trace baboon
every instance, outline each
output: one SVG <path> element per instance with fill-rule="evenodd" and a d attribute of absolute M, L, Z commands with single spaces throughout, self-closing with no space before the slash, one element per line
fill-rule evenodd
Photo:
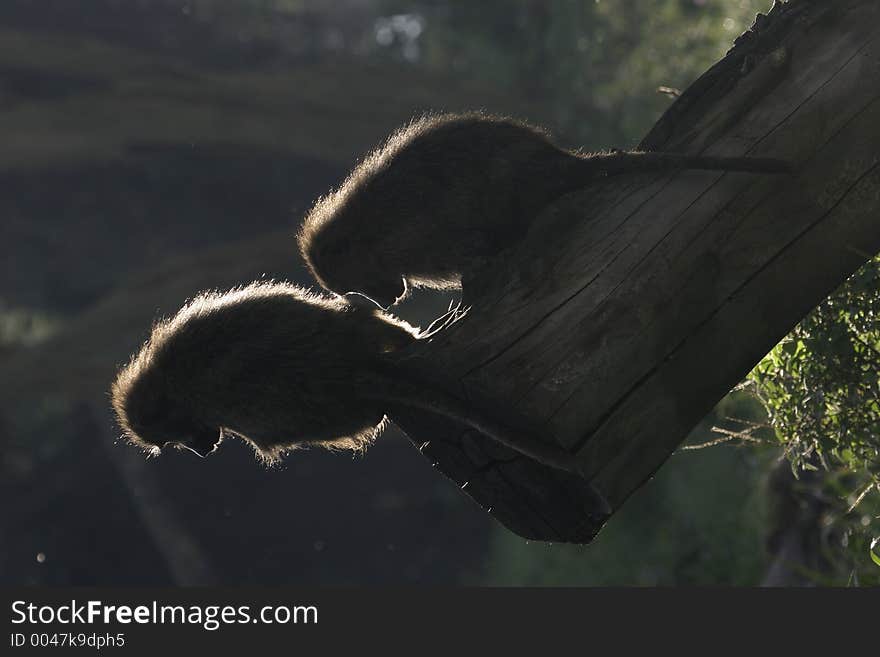
<path fill-rule="evenodd" d="M 553 200 L 607 176 L 641 172 L 692 169 L 777 173 L 790 171 L 790 165 L 778 159 L 743 157 L 728 158 L 653 152 L 609 152 L 581 154 L 557 148 L 543 130 L 513 119 L 475 113 L 427 115 L 398 130 L 379 148 L 358 164 L 339 189 L 318 200 L 305 219 L 297 237 L 301 253 L 313 276 L 324 288 L 335 293 L 362 292 L 386 309 L 406 296 L 412 287 L 455 288 L 486 263 L 488 259 L 522 238 L 533 218 Z"/>
<path fill-rule="evenodd" d="M 577 471 L 573 458 L 561 448 L 514 429 L 455 397 L 426 376 L 414 375 L 398 365 L 397 354 L 418 339 L 414 327 L 377 309 L 351 304 L 342 297 L 318 296 L 291 284 L 258 282 L 225 293 L 211 292 L 198 296 L 171 318 L 156 323 L 147 342 L 118 373 L 111 390 L 112 402 L 120 425 L 131 442 L 156 453 L 166 446 L 183 446 L 203 456 L 211 452 L 226 434 L 236 435 L 250 443 L 265 461 L 275 461 L 286 452 L 302 445 L 318 445 L 334 449 L 363 449 L 373 441 L 397 408 L 416 408 L 448 417 L 551 467 Z"/>

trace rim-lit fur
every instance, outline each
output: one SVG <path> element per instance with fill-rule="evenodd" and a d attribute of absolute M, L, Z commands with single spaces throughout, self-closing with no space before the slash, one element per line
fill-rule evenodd
<path fill-rule="evenodd" d="M 356 291 L 365 293 L 387 308 L 413 287 L 449 288 L 460 286 L 461 275 L 472 265 L 507 242 L 516 223 L 515 207 L 534 166 L 514 167 L 510 164 L 525 161 L 539 167 L 550 155 L 564 153 L 550 143 L 542 131 L 519 121 L 477 113 L 426 115 L 395 132 L 385 143 L 361 161 L 337 190 L 319 199 L 307 215 L 297 236 L 301 254 L 314 277 L 324 288 L 340 294 Z M 487 231 L 495 223 L 499 230 Z"/>
<path fill-rule="evenodd" d="M 167 444 L 219 440 L 221 432 L 238 435 L 253 445 L 263 460 L 274 461 L 289 449 L 316 444 L 326 448 L 359 450 L 369 445 L 383 428 L 385 410 L 357 393 L 380 385 L 375 369 L 388 354 L 414 340 L 414 330 L 405 323 L 383 313 L 350 306 L 344 299 L 317 295 L 287 283 L 259 282 L 225 292 L 209 292 L 197 296 L 172 317 L 156 322 L 146 343 L 119 372 L 111 389 L 112 403 L 122 430 L 131 442 L 154 453 Z"/>

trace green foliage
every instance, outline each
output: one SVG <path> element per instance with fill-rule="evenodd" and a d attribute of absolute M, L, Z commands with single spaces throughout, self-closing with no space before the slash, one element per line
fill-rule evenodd
<path fill-rule="evenodd" d="M 826 495 L 831 502 L 831 509 L 823 519 L 828 541 L 824 547 L 826 560 L 830 563 L 833 580 L 829 584 L 856 586 L 880 586 L 880 570 L 877 561 L 877 537 L 880 533 L 880 493 L 871 477 L 863 473 L 856 472 L 842 464 L 823 473 L 823 488 L 818 493 Z"/>
<path fill-rule="evenodd" d="M 766 409 L 771 425 L 795 468 L 810 468 L 813 455 L 826 465 L 842 465 L 854 472 L 862 473 L 873 483 L 880 483 L 880 255 L 867 263 L 842 286 L 805 317 L 794 330 L 767 355 L 749 376 L 755 393 Z"/>
<path fill-rule="evenodd" d="M 826 493 L 841 501 L 842 509 L 826 521 L 840 536 L 840 549 L 829 552 L 829 560 L 851 572 L 855 582 L 880 584 L 880 574 L 866 556 L 879 566 L 875 538 L 880 531 L 880 408 L 880 255 L 871 260 L 800 322 L 796 328 L 765 357 L 749 376 L 752 391 L 766 409 L 770 424 L 796 472 L 806 469 L 816 469 L 817 463 L 826 469 Z"/>

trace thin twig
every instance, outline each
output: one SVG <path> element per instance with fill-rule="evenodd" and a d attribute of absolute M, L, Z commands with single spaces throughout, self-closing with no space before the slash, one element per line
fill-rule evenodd
<path fill-rule="evenodd" d="M 761 443 L 766 441 L 755 437 L 751 435 L 750 430 L 742 431 L 734 431 L 715 426 L 712 426 L 710 431 L 717 434 L 721 434 L 719 438 L 699 444 L 682 446 L 676 451 L 690 451 L 708 448 L 729 442 L 733 440 L 740 440 L 744 442 Z"/>
<path fill-rule="evenodd" d="M 467 313 L 470 308 L 461 309 L 461 301 L 453 307 L 452 307 L 445 313 L 436 319 L 423 331 L 419 332 L 419 340 L 429 339 L 438 333 L 448 328 L 455 323 L 461 320 Z"/>
<path fill-rule="evenodd" d="M 880 485 L 872 480 L 859 495 L 849 508 L 847 510 L 847 514 L 852 512 L 862 501 L 869 492 L 875 487 L 880 492 Z"/>

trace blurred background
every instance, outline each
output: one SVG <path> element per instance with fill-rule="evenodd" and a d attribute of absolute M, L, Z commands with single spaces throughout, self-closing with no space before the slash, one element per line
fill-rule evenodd
<path fill-rule="evenodd" d="M 562 145 L 589 149 L 633 147 L 673 100 L 657 87 L 684 88 L 720 57 L 770 0 L 487 0 L 479 3 L 381 0 L 5 0 L 0 6 L 0 448 L 0 582 L 7 584 L 99 585 L 245 584 L 756 585 L 776 576 L 779 537 L 806 514 L 808 531 L 817 531 L 823 507 L 797 502 L 783 523 L 776 509 L 789 500 L 793 480 L 776 447 L 720 447 L 678 453 L 612 519 L 592 546 L 576 547 L 526 542 L 505 530 L 441 475 L 401 435 L 389 434 L 363 457 L 301 451 L 269 471 L 243 446 L 230 441 L 208 459 L 177 451 L 150 460 L 118 440 L 105 393 L 116 369 L 145 338 L 155 317 L 173 312 L 196 291 L 272 276 L 310 284 L 295 247 L 294 232 L 313 200 L 338 183 L 357 160 L 399 124 L 427 110 L 485 109 L 547 125 Z M 753 400 L 733 395 L 693 433 L 691 443 L 713 439 L 709 428 L 722 416 L 760 414 Z M 847 569 L 831 568 L 815 554 L 801 557 L 800 583 L 846 583 Z M 400 314 L 424 327 L 449 300 L 422 292 Z"/>

